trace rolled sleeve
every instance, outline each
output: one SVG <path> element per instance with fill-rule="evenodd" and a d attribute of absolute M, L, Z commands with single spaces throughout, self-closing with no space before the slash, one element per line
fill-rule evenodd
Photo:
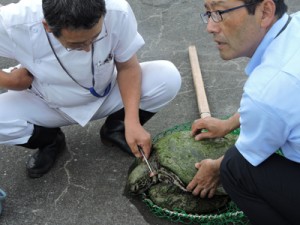
<path fill-rule="evenodd" d="M 261 102 L 256 101 L 250 98 L 250 96 L 244 93 L 241 101 L 241 105 L 239 110 L 240 116 L 241 132 L 239 137 L 236 143 L 236 147 L 240 152 L 252 165 L 257 166 L 271 155 L 282 146 L 285 142 L 288 135 L 288 132 L 285 124 L 276 113 L 272 112 L 271 108 Z"/>
<path fill-rule="evenodd" d="M 1 15 L 1 10 L 3 9 L 0 9 L 0 44 L 0 56 L 8 58 L 14 58 L 13 49 L 13 43 L 9 35 L 5 26 Z"/>
<path fill-rule="evenodd" d="M 120 28 L 119 39 L 115 52 L 115 57 L 116 61 L 120 62 L 124 62 L 130 59 L 144 44 L 144 40 L 137 30 L 137 22 L 132 10 L 130 6 L 127 3 L 127 12 L 122 14 L 121 22 L 122 21 Z"/>

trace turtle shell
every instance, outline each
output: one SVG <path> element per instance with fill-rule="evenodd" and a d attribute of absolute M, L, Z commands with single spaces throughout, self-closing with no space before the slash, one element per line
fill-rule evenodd
<path fill-rule="evenodd" d="M 232 133 L 223 138 L 213 139 L 209 139 L 201 141 L 196 141 L 190 134 L 190 129 L 176 130 L 165 132 L 157 138 L 153 140 L 153 147 L 149 161 L 151 165 L 158 175 L 153 177 L 149 177 L 149 170 L 145 162 L 141 160 L 137 160 L 132 170 L 129 174 L 127 182 L 127 189 L 130 193 L 137 194 L 145 193 L 154 203 L 161 207 L 171 210 L 179 209 L 189 213 L 194 213 L 201 214 L 211 212 L 221 208 L 229 202 L 229 197 L 221 187 L 214 197 L 209 199 L 202 199 L 193 195 L 189 192 L 185 192 L 185 188 L 195 175 L 197 171 L 195 167 L 195 163 L 207 158 L 216 159 L 223 155 L 236 141 L 237 135 Z"/>
<path fill-rule="evenodd" d="M 158 140 L 153 146 L 153 150 L 157 156 L 158 163 L 163 167 L 170 171 L 174 173 L 187 185 L 193 178 L 197 171 L 195 167 L 195 163 L 207 158 L 216 159 L 223 155 L 235 142 L 237 136 L 233 134 L 230 134 L 223 138 L 213 139 L 208 139 L 200 141 L 195 141 L 194 137 L 190 136 L 190 131 L 178 131 L 165 136 Z"/>

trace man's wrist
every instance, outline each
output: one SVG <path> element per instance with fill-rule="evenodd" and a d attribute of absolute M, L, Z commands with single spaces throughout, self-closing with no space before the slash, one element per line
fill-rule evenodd
<path fill-rule="evenodd" d="M 227 120 L 226 122 L 228 123 L 226 124 L 228 133 L 236 129 L 240 126 L 239 119 L 239 114 L 235 113 L 237 114 L 235 114 L 228 119 Z"/>

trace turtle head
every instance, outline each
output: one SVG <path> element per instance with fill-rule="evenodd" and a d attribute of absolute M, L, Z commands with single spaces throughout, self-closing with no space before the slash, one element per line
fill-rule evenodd
<path fill-rule="evenodd" d="M 141 164 L 134 168 L 129 175 L 127 182 L 127 189 L 129 193 L 134 194 L 140 194 L 144 192 L 152 186 L 152 185 L 157 183 L 158 181 L 158 175 L 150 176 L 148 167 L 147 166 L 145 163 L 141 163 Z"/>

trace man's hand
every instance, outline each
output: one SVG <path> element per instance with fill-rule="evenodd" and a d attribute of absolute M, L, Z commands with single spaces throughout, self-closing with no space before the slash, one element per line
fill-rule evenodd
<path fill-rule="evenodd" d="M 32 75 L 27 69 L 23 68 L 14 68 L 9 72 L 5 72 L 0 70 L 0 87 L 5 89 L 12 90 L 23 90 L 29 88 L 33 80 L 33 76 Z"/>
<path fill-rule="evenodd" d="M 202 119 L 195 120 L 192 125 L 191 132 L 192 136 L 195 136 L 195 140 L 201 140 L 209 138 L 216 138 L 223 137 L 230 132 L 235 129 L 239 127 L 239 113 L 237 113 L 233 115 L 233 116 L 226 120 L 222 120 L 217 118 L 211 117 L 206 117 Z M 200 132 L 204 129 L 208 131 L 206 132 Z"/>
<path fill-rule="evenodd" d="M 151 137 L 150 133 L 145 130 L 142 125 L 138 124 L 134 125 L 135 124 L 128 124 L 127 126 L 126 124 L 125 134 L 126 140 L 128 144 L 131 149 L 132 153 L 137 157 L 141 157 L 141 155 L 139 151 L 137 146 L 139 145 L 143 150 L 145 154 L 146 158 L 149 158 L 151 149 L 151 145 L 152 145 L 151 141 Z"/>
<path fill-rule="evenodd" d="M 187 190 L 192 192 L 192 194 L 196 196 L 198 195 L 202 198 L 209 197 L 207 198 L 212 198 L 214 195 L 216 190 L 220 183 L 219 172 L 221 162 L 223 158 L 223 156 L 216 160 L 208 159 L 203 160 L 200 162 L 195 164 L 195 166 L 198 170 L 192 181 L 188 184 L 187 189 Z"/>

